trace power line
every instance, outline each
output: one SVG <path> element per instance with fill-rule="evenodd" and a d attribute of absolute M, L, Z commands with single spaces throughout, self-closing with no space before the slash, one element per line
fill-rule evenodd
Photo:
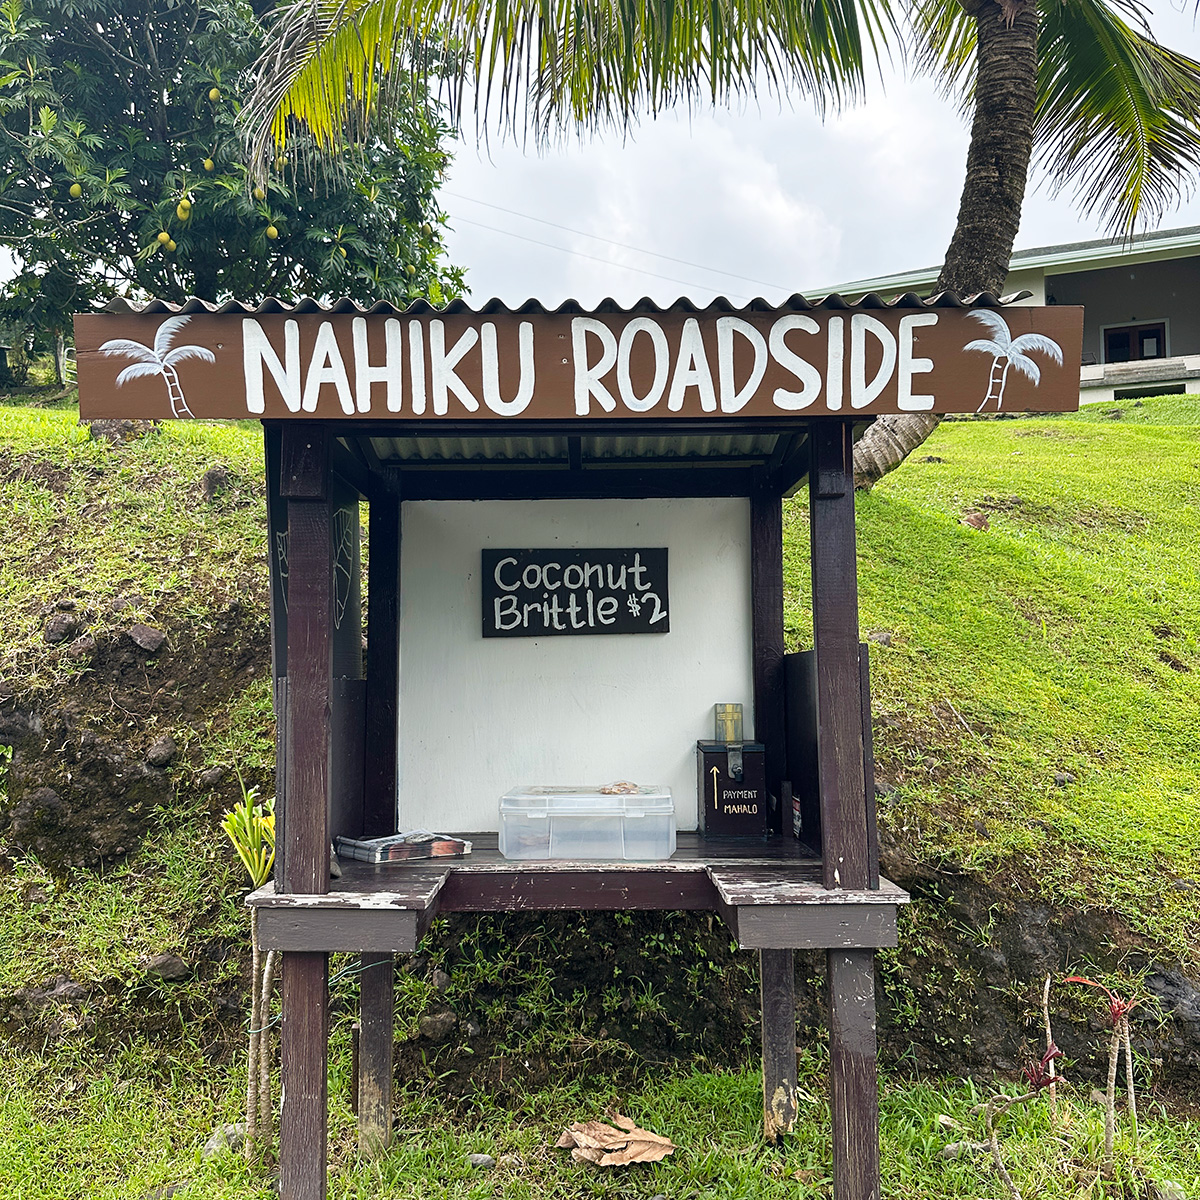
<path fill-rule="evenodd" d="M 496 210 L 520 218 L 546 225 L 559 230 L 601 241 L 619 248 L 654 257 L 693 268 L 723 275 L 760 286 L 785 291 L 789 290 L 780 285 L 692 262 L 627 244 L 605 237 L 577 229 L 458 193 L 444 191 L 443 194 Z"/>
<path fill-rule="evenodd" d="M 453 217 L 454 223 L 463 223 L 536 245 L 548 248 L 605 265 L 693 288 L 703 288 L 709 286 L 668 276 L 596 256 L 529 237 L 521 234 L 484 224 L 464 217 Z M 743 294 L 730 292 L 728 298 L 748 301 L 752 298 Z"/>

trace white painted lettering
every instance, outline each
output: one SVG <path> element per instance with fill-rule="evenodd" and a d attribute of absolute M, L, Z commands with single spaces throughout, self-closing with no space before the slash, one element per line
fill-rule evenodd
<path fill-rule="evenodd" d="M 264 383 L 266 371 L 269 371 L 289 411 L 294 413 L 300 411 L 301 401 L 300 345 L 298 321 L 287 319 L 284 324 L 284 362 L 281 361 L 258 321 L 245 317 L 242 323 L 244 376 L 247 408 L 250 413 L 260 414 L 265 411 Z"/>
<path fill-rule="evenodd" d="M 618 387 L 621 399 L 627 408 L 636 412 L 650 411 L 661 399 L 666 387 L 669 370 L 669 348 L 665 333 L 657 322 L 647 317 L 639 317 L 629 322 L 622 332 L 618 348 L 617 369 Z M 649 335 L 653 347 L 654 363 L 654 379 L 647 393 L 640 397 L 635 393 L 631 373 L 631 357 L 633 344 L 638 332 Z"/>
<path fill-rule="evenodd" d="M 475 412 L 479 410 L 479 402 L 456 373 L 455 369 L 464 357 L 474 346 L 479 339 L 478 331 L 473 328 L 466 329 L 455 344 L 447 351 L 445 341 L 445 322 L 436 319 L 429 322 L 430 364 L 430 383 L 434 414 L 447 415 L 449 394 L 453 393 L 468 411 Z"/>
<path fill-rule="evenodd" d="M 912 390 L 913 375 L 932 371 L 934 364 L 932 359 L 912 356 L 916 336 L 913 331 L 917 327 L 937 325 L 939 318 L 938 313 L 923 313 L 903 317 L 899 324 L 898 408 L 902 411 L 926 411 L 932 408 L 935 397 L 930 394 L 914 394 Z"/>
<path fill-rule="evenodd" d="M 401 408 L 403 381 L 401 356 L 402 332 L 400 321 L 390 317 L 384 322 L 385 339 L 385 362 L 382 367 L 370 364 L 367 334 L 368 326 L 365 317 L 355 317 L 352 322 L 355 381 L 355 393 L 358 412 L 363 413 L 371 411 L 371 389 L 374 382 L 386 383 L 386 405 L 389 412 L 399 412 Z"/>
<path fill-rule="evenodd" d="M 720 408 L 723 413 L 732 413 L 740 411 L 754 395 L 762 381 L 767 367 L 767 344 L 759 330 L 753 325 L 738 317 L 727 316 L 717 319 L 718 368 Z M 740 335 L 753 347 L 754 361 L 750 374 L 745 384 L 739 390 L 736 385 L 734 365 L 734 334 Z"/>
<path fill-rule="evenodd" d="M 800 391 L 794 391 L 778 388 L 773 392 L 773 402 L 776 407 L 789 411 L 801 410 L 811 405 L 820 395 L 822 383 L 820 373 L 816 367 L 788 347 L 785 335 L 795 329 L 810 334 L 818 334 L 821 328 L 813 318 L 802 315 L 789 315 L 780 318 L 773 323 L 769 336 L 770 353 L 777 363 L 796 377 L 802 384 Z"/>
<path fill-rule="evenodd" d="M 585 583 L 585 575 L 582 567 L 578 564 L 570 564 L 565 569 L 563 573 L 563 586 L 569 590 L 579 589 L 583 587 Z"/>
<path fill-rule="evenodd" d="M 708 363 L 698 320 L 694 318 L 687 318 L 682 329 L 676 366 L 668 397 L 668 409 L 673 412 L 682 410 L 685 394 L 688 388 L 695 387 L 699 390 L 702 411 L 713 412 L 717 406 L 715 391 L 711 371 Z"/>
<path fill-rule="evenodd" d="M 618 609 L 618 602 L 616 598 L 609 596 L 600 598 L 596 606 L 596 614 L 601 624 L 608 625 L 615 623 L 615 615 Z M 591 593 L 589 591 L 589 600 Z"/>
<path fill-rule="evenodd" d="M 552 583 L 550 580 L 550 571 L 553 569 L 561 572 L 562 568 L 560 563 L 553 562 L 545 565 L 542 571 L 543 586 L 552 591 L 558 590 L 562 585 L 562 581 L 561 576 L 558 582 Z"/>
<path fill-rule="evenodd" d="M 572 322 L 572 349 L 574 364 L 574 393 L 576 414 L 582 416 L 590 414 L 590 399 L 594 396 L 604 411 L 611 412 L 616 409 L 616 401 L 601 380 L 617 361 L 618 351 L 617 339 L 607 325 L 597 319 L 588 317 L 573 317 Z M 587 334 L 593 334 L 601 342 L 601 357 L 596 364 L 588 364 Z"/>
<path fill-rule="evenodd" d="M 412 387 L 412 412 L 416 415 L 425 414 L 427 403 L 424 342 L 421 325 L 414 320 L 409 326 L 409 356 Z"/>
<path fill-rule="evenodd" d="M 865 313 L 855 313 L 851 320 L 850 390 L 852 408 L 861 409 L 872 403 L 890 382 L 895 371 L 897 359 L 897 348 L 895 336 L 880 320 Z M 866 380 L 867 361 L 866 339 L 869 333 L 879 342 L 882 349 L 882 359 L 874 377 L 869 384 Z"/>
<path fill-rule="evenodd" d="M 511 584 L 505 583 L 501 577 L 501 569 L 509 564 L 516 565 L 517 559 L 510 556 L 498 561 L 494 570 L 494 580 L 498 587 L 507 592 L 512 592 L 517 590 L 520 585 L 519 581 Z"/>
<path fill-rule="evenodd" d="M 524 570 L 521 577 L 521 582 L 524 587 L 531 590 L 535 589 L 541 585 L 541 571 L 539 566 L 534 563 L 530 563 Z"/>
<path fill-rule="evenodd" d="M 827 365 L 826 380 L 826 407 L 833 412 L 842 409 L 843 391 L 844 347 L 844 319 L 839 316 L 830 318 L 828 325 Z"/>
<path fill-rule="evenodd" d="M 516 396 L 510 401 L 503 400 L 500 392 L 498 351 L 496 325 L 491 322 L 485 322 L 482 327 L 481 345 L 483 394 L 485 403 L 490 410 L 502 416 L 516 416 L 527 408 L 533 396 L 535 384 L 534 345 L 534 328 L 532 322 L 522 321 L 519 326 L 518 341 L 518 353 L 520 373 Z"/>
<path fill-rule="evenodd" d="M 332 322 L 324 321 L 320 324 L 306 378 L 301 408 L 306 412 L 314 412 L 317 408 L 321 387 L 328 384 L 335 387 L 344 414 L 354 414 L 355 407 L 346 370 L 337 341 Z"/>
<path fill-rule="evenodd" d="M 515 596 L 508 595 L 501 597 L 494 597 L 494 604 L 495 616 L 494 625 L 497 630 L 511 630 L 521 624 L 521 619 L 518 610 L 518 602 Z M 511 616 L 511 621 L 505 619 Z"/>

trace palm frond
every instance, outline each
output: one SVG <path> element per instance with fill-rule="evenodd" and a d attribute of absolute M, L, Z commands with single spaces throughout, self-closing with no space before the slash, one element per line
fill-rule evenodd
<path fill-rule="evenodd" d="M 1147 8 L 1138 0 L 1040 0 L 1039 65 L 1035 153 L 1056 189 L 1072 188 L 1084 214 L 1098 213 L 1113 231 L 1131 233 L 1139 219 L 1151 225 L 1190 191 L 1200 165 L 1200 63 L 1157 43 L 1150 32 Z M 956 0 L 918 0 L 910 15 L 918 69 L 937 77 L 944 91 L 967 107 L 973 102 L 975 24 Z"/>
<path fill-rule="evenodd" d="M 973 309 L 968 313 L 968 317 L 983 325 L 1002 348 L 1000 353 L 1006 353 L 1011 342 L 1011 332 L 1006 320 L 999 312 L 989 309 Z"/>
<path fill-rule="evenodd" d="M 170 317 L 161 323 L 156 332 L 154 342 L 154 350 L 160 361 L 165 361 L 165 357 L 175 336 L 189 323 L 192 318 L 188 315 Z"/>
<path fill-rule="evenodd" d="M 1028 333 L 1019 336 L 1012 341 L 1010 351 L 1018 354 L 1041 353 L 1057 365 L 1062 365 L 1063 359 L 1063 352 L 1061 347 L 1057 342 L 1045 335 L 1037 333 Z"/>
<path fill-rule="evenodd" d="M 116 377 L 115 384 L 119 387 L 132 380 L 138 378 L 162 374 L 162 365 L 156 360 L 138 362 L 124 368 Z"/>
<path fill-rule="evenodd" d="M 1074 188 L 1076 200 L 1085 213 L 1098 212 L 1110 229 L 1130 233 L 1140 218 L 1151 224 L 1190 191 L 1200 164 L 1200 62 L 1162 46 L 1124 20 L 1103 0 L 1071 0 L 1046 6 L 1039 41 L 1039 110 L 1034 139 L 1042 162 L 1058 186 Z"/>
<path fill-rule="evenodd" d="M 215 355 L 210 349 L 196 345 L 190 344 L 177 347 L 173 349 L 165 355 L 163 361 L 166 365 L 175 366 L 190 359 L 197 359 L 210 363 L 215 362 Z"/>
<path fill-rule="evenodd" d="M 469 102 L 479 124 L 532 130 L 538 138 L 572 127 L 591 132 L 608 126 L 627 127 L 639 113 L 653 114 L 677 103 L 726 102 L 765 87 L 777 94 L 802 94 L 820 105 L 841 105 L 861 94 L 865 64 L 885 51 L 897 31 L 891 0 L 742 0 L 689 4 L 655 0 L 295 0 L 281 8 L 260 63 L 256 96 L 243 115 L 256 163 L 283 145 L 301 121 L 321 146 L 333 147 L 395 101 L 407 69 L 414 71 L 413 95 L 439 70 L 446 78 L 452 119 L 460 123 Z"/>
<path fill-rule="evenodd" d="M 110 357 L 127 357 L 139 362 L 152 362 L 157 364 L 158 357 L 153 349 L 141 343 L 128 339 L 112 339 L 102 344 L 99 352 Z"/>
<path fill-rule="evenodd" d="M 1014 353 L 1009 356 L 1010 364 L 1013 370 L 1027 377 L 1036 387 L 1040 382 L 1041 369 L 1036 362 L 1025 355 L 1018 353 Z"/>
<path fill-rule="evenodd" d="M 977 339 L 963 346 L 964 351 L 977 351 L 999 357 L 1007 354 L 1007 347 L 994 340 L 986 339 Z"/>

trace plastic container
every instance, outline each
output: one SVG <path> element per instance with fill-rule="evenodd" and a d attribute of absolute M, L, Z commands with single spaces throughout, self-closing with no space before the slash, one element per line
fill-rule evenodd
<path fill-rule="evenodd" d="M 512 789 L 500 799 L 499 850 L 506 858 L 529 860 L 558 859 L 655 861 L 671 857 L 676 847 L 676 825 L 673 801 L 668 787 L 642 786 L 634 793 L 602 794 L 597 787 L 523 786 Z"/>

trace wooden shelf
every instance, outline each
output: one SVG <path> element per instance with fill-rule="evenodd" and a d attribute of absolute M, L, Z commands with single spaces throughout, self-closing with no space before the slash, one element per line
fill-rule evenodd
<path fill-rule="evenodd" d="M 259 938 L 263 948 L 299 951 L 411 952 L 439 913 L 577 910 L 694 910 L 719 912 L 744 948 L 832 949 L 895 946 L 897 906 L 908 901 L 907 894 L 885 879 L 877 890 L 825 889 L 820 862 L 807 847 L 787 837 L 767 841 L 702 838 L 696 833 L 680 833 L 676 852 L 670 859 L 653 862 L 555 860 L 513 861 L 500 856 L 495 833 L 462 834 L 474 843 L 472 855 L 462 859 L 422 860 L 377 866 L 355 862 L 343 863 L 343 878 L 330 881 L 330 891 L 321 895 L 281 894 L 270 885 L 252 894 L 248 902 L 259 909 Z"/>

